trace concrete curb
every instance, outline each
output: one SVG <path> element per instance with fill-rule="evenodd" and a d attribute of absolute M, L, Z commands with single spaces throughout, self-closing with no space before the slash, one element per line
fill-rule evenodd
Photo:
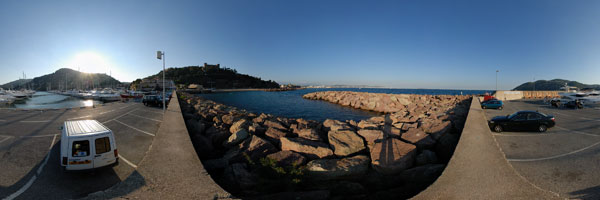
<path fill-rule="evenodd" d="M 494 138 L 485 120 L 483 111 L 480 106 L 479 98 L 473 98 L 467 119 L 460 139 L 453 156 L 441 176 L 430 186 L 425 190 L 412 198 L 415 199 L 559 199 L 558 194 L 543 190 L 535 186 L 519 175 L 512 167 L 505 157 Z"/>
<path fill-rule="evenodd" d="M 86 198 L 93 199 L 122 198 L 129 199 L 133 198 L 138 199 L 230 199 L 231 195 L 215 183 L 206 171 L 196 153 L 189 136 L 181 111 L 178 98 L 175 91 L 163 117 L 163 121 L 146 155 L 138 165 L 138 168 L 125 180 L 115 185 L 107 190 L 91 194 Z"/>

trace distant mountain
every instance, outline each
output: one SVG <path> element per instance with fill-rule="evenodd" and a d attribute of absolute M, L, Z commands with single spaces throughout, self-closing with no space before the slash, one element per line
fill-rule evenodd
<path fill-rule="evenodd" d="M 225 68 L 221 68 L 219 64 L 215 65 L 210 65 L 205 63 L 204 66 L 190 66 L 179 68 L 168 68 L 165 75 L 167 79 L 173 80 L 175 84 L 182 84 L 186 85 L 193 84 L 197 84 L 201 85 L 205 88 L 229 89 L 232 88 L 278 88 L 280 87 L 278 83 L 270 80 L 266 81 L 256 77 L 244 74 L 239 74 L 235 69 Z M 163 71 L 160 71 L 158 74 L 147 77 L 144 79 L 161 79 Z M 136 84 L 141 80 L 136 80 L 131 84 Z"/>
<path fill-rule="evenodd" d="M 1 88 L 8 89 L 21 89 L 19 88 L 28 87 L 25 85 L 29 83 L 33 80 L 31 79 L 20 79 L 1 85 L 0 86 Z"/>
<path fill-rule="evenodd" d="M 593 89 L 600 90 L 600 85 L 596 84 L 584 84 L 576 81 L 572 81 L 561 79 L 555 79 L 551 80 L 540 80 L 533 82 L 527 82 L 520 85 L 513 89 L 514 90 L 526 91 L 539 90 L 546 90 L 550 91 L 555 90 L 563 90 L 560 88 L 565 86 L 565 82 L 569 86 L 576 87 L 580 89 L 588 88 Z"/>
<path fill-rule="evenodd" d="M 115 87 L 121 83 L 117 80 L 105 74 L 89 73 L 85 73 L 66 68 L 62 68 L 53 73 L 34 78 L 35 79 L 23 79 L 15 81 L 2 85 L 3 88 L 7 89 L 6 85 L 8 85 L 12 83 L 13 89 L 29 88 L 40 91 L 53 90 L 76 89 L 85 89 L 102 88 L 114 86 Z M 14 82 L 21 83 L 26 80 L 30 80 L 26 83 L 22 84 L 17 84 Z"/>

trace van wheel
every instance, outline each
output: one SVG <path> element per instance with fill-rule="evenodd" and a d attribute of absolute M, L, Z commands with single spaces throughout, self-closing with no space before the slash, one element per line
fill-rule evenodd
<path fill-rule="evenodd" d="M 502 106 L 498 108 L 498 110 L 502 110 L 503 108 L 503 106 Z"/>
<path fill-rule="evenodd" d="M 538 131 L 541 132 L 546 132 L 547 128 L 546 125 L 541 125 L 538 127 Z"/>
<path fill-rule="evenodd" d="M 496 125 L 495 127 L 494 125 L 494 131 L 499 133 L 502 132 L 502 127 L 500 125 Z"/>
<path fill-rule="evenodd" d="M 482 106 L 482 109 L 486 109 L 487 107 L 486 106 Z"/>

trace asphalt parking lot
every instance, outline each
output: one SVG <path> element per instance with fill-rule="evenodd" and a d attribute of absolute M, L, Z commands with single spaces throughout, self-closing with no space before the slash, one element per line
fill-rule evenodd
<path fill-rule="evenodd" d="M 150 147 L 157 131 L 162 121 L 163 114 L 161 109 L 156 107 L 146 107 L 140 103 L 132 102 L 125 103 L 115 102 L 92 108 L 81 108 L 50 110 L 26 110 L 4 109 L 0 110 L 0 199 L 69 199 L 83 197 L 90 193 L 106 189 L 132 175 Z M 119 165 L 90 171 L 63 173 L 59 165 L 60 143 L 60 127 L 65 120 L 94 119 L 102 123 L 114 132 L 120 159 Z"/>
<path fill-rule="evenodd" d="M 544 133 L 534 132 L 506 132 L 498 133 L 492 132 L 506 158 L 518 173 L 532 184 L 544 190 L 551 191 L 557 193 L 562 197 L 584 199 L 600 199 L 600 112 L 599 108 L 587 107 L 583 109 L 554 108 L 540 100 L 518 100 L 514 101 L 505 101 L 504 110 L 485 109 L 486 121 L 495 116 L 506 115 L 521 110 L 535 110 L 555 116 L 556 126 Z"/>

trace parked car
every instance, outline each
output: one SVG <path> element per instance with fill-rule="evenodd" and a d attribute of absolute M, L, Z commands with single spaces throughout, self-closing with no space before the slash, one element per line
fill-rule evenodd
<path fill-rule="evenodd" d="M 162 101 L 157 95 L 144 95 L 142 101 L 145 106 L 157 106 L 162 107 L 163 102 Z"/>
<path fill-rule="evenodd" d="M 60 155 L 60 164 L 64 171 L 69 170 L 81 170 L 97 168 L 105 166 L 114 165 L 118 165 L 118 153 L 114 135 L 112 131 L 96 120 L 79 120 L 75 121 L 65 121 L 62 127 Z"/>
<path fill-rule="evenodd" d="M 483 100 L 482 103 L 485 102 L 492 100 L 498 100 L 493 96 L 489 95 L 485 95 Z"/>
<path fill-rule="evenodd" d="M 583 103 L 581 101 L 577 100 L 573 101 L 570 101 L 564 104 L 565 107 L 570 108 L 576 109 L 580 108 L 578 109 L 583 109 Z"/>
<path fill-rule="evenodd" d="M 510 115 L 504 116 L 497 116 L 488 121 L 488 124 L 491 129 L 496 132 L 509 131 L 535 131 L 544 132 L 555 125 L 555 120 L 554 116 L 535 111 L 519 111 Z"/>
<path fill-rule="evenodd" d="M 504 109 L 503 108 L 503 102 L 500 100 L 491 100 L 481 103 L 482 108 L 485 109 L 490 108 L 494 108 L 500 110 Z"/>

